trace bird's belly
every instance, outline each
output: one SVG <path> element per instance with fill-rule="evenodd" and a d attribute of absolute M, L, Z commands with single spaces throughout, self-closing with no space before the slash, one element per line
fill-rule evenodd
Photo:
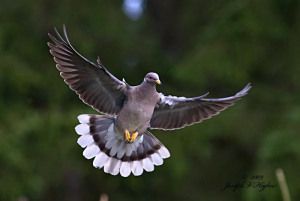
<path fill-rule="evenodd" d="M 130 104 L 128 108 L 127 106 L 127 109 L 121 112 L 120 113 L 117 119 L 118 123 L 121 127 L 124 131 L 124 129 L 128 129 L 130 131 L 136 131 L 143 132 L 148 126 L 153 113 L 154 108 L 149 108 L 148 106 L 146 110 L 145 105 L 142 106 L 138 105 L 130 106 Z"/>

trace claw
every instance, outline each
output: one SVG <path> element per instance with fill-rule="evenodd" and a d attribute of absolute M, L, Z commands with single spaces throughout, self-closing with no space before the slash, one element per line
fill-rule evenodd
<path fill-rule="evenodd" d="M 130 132 L 126 129 L 124 133 L 124 137 L 125 141 L 131 143 L 135 141 L 138 135 L 138 132 L 133 132 L 135 133 L 130 134 Z"/>
<path fill-rule="evenodd" d="M 126 129 L 124 133 L 124 137 L 127 142 L 130 142 L 131 140 L 131 136 L 128 130 Z"/>
<path fill-rule="evenodd" d="M 134 142 L 136 139 L 138 135 L 138 132 L 133 132 L 135 133 L 132 133 L 131 137 L 130 142 Z"/>

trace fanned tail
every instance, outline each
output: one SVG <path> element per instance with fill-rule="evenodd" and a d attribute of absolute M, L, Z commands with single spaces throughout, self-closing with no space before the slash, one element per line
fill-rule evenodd
<path fill-rule="evenodd" d="M 84 157 L 88 159 L 94 158 L 93 166 L 100 169 L 104 167 L 104 172 L 114 175 L 119 174 L 124 177 L 128 177 L 131 173 L 136 176 L 138 176 L 142 174 L 144 170 L 150 172 L 154 170 L 154 166 L 158 166 L 163 164 L 163 159 L 168 158 L 170 154 L 167 148 L 154 136 L 148 131 L 139 136 L 133 143 L 128 143 L 124 141 L 123 135 L 114 129 L 115 118 L 107 115 L 91 115 L 83 114 L 78 116 L 80 124 L 75 127 L 76 131 L 80 136 L 77 142 L 81 147 L 86 149 L 83 152 Z"/>

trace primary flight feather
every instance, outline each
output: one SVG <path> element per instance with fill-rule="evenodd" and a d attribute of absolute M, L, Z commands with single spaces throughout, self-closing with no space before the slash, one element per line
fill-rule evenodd
<path fill-rule="evenodd" d="M 161 84 L 158 74 L 153 72 L 147 73 L 140 85 L 132 86 L 118 79 L 109 72 L 97 58 L 96 64 L 90 61 L 77 52 L 70 42 L 67 35 L 66 28 L 64 27 L 62 36 L 55 28 L 55 35 L 49 34 L 51 40 L 48 44 L 50 52 L 54 59 L 56 66 L 65 82 L 79 97 L 83 102 L 90 106 L 101 114 L 84 114 L 77 116 L 80 124 L 75 127 L 76 131 L 80 136 L 77 142 L 84 149 L 83 154 L 87 159 L 94 158 L 93 162 L 93 166 L 97 168 L 103 168 L 105 172 L 114 175 L 120 174 L 121 176 L 126 177 L 132 174 L 136 176 L 140 175 L 145 171 L 149 172 L 154 170 L 154 166 L 158 166 L 163 164 L 163 160 L 170 156 L 168 149 L 154 136 L 149 131 L 149 129 L 158 129 L 169 130 L 182 128 L 202 121 L 218 114 L 233 104 L 248 93 L 252 85 L 248 84 L 240 91 L 233 96 L 222 98 L 207 98 L 207 94 L 201 96 L 190 98 L 162 95 L 164 94 L 156 92 L 156 85 Z"/>

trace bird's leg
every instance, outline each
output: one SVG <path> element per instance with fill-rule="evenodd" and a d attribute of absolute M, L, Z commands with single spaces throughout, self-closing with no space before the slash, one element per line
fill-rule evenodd
<path fill-rule="evenodd" d="M 134 142 L 136 139 L 138 135 L 138 134 L 137 130 L 136 132 L 132 133 L 131 137 L 130 142 Z"/>
<path fill-rule="evenodd" d="M 124 133 L 124 137 L 126 142 L 130 142 L 131 141 L 131 137 L 130 132 L 126 129 Z"/>

